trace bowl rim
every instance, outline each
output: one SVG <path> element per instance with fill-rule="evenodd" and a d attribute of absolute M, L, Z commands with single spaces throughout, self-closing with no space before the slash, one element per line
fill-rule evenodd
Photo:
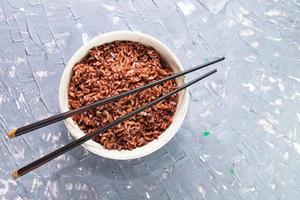
<path fill-rule="evenodd" d="M 139 42 L 147 46 L 152 46 L 161 56 L 161 53 L 166 54 L 171 59 L 172 65 L 169 66 L 175 66 L 175 70 L 171 67 L 173 71 L 183 71 L 182 65 L 173 52 L 165 45 L 154 37 L 139 32 L 129 31 L 115 31 L 111 32 L 105 33 L 95 37 L 84 44 L 73 54 L 65 68 L 61 77 L 59 88 L 59 104 L 61 112 L 69 111 L 68 104 L 68 90 L 73 66 L 85 56 L 88 50 L 93 47 L 114 41 L 132 41 Z M 163 147 L 165 145 L 173 138 L 183 122 L 184 119 L 187 112 L 189 100 L 188 89 L 185 89 L 179 93 L 180 97 L 177 106 L 171 125 L 159 136 L 159 138 L 141 147 L 138 147 L 132 150 L 108 150 L 98 143 L 92 140 L 90 140 L 82 144 L 83 147 L 89 151 L 103 157 L 111 159 L 122 160 L 128 160 L 143 157 L 152 153 Z M 67 118 L 64 122 L 70 134 L 76 139 L 86 135 L 71 118 Z M 181 84 L 186 82 L 185 77 L 181 77 L 175 81 L 181 81 Z M 147 43 L 151 43 L 152 45 L 144 44 Z"/>

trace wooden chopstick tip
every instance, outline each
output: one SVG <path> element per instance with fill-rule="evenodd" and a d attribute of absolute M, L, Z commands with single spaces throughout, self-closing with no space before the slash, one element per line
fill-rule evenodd
<path fill-rule="evenodd" d="M 18 129 L 10 129 L 12 130 L 8 131 L 7 135 L 9 139 L 11 139 L 15 137 L 16 133 L 16 130 Z"/>
<path fill-rule="evenodd" d="M 12 178 L 15 180 L 19 178 L 20 176 L 17 170 L 14 170 L 11 174 Z"/>

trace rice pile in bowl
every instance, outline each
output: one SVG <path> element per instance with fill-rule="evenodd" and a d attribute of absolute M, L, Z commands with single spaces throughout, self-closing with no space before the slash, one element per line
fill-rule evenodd
<path fill-rule="evenodd" d="M 73 73 L 68 92 L 69 108 L 74 109 L 114 95 L 128 91 L 156 80 L 161 79 L 172 74 L 171 68 L 162 60 L 157 52 L 153 48 L 145 46 L 139 43 L 127 41 L 114 41 L 89 50 L 88 54 L 78 63 L 73 66 Z M 178 103 L 178 95 L 174 95 L 137 115 L 125 121 L 117 126 L 94 138 L 94 140 L 108 149 L 116 149 L 120 150 L 125 149 L 130 150 L 144 145 L 158 138 L 170 125 Z M 73 119 L 85 133 L 89 133 L 144 105 L 165 94 L 173 90 L 177 87 L 176 81 L 172 80 L 158 86 L 153 87 L 135 94 L 78 115 L 73 116 Z"/>

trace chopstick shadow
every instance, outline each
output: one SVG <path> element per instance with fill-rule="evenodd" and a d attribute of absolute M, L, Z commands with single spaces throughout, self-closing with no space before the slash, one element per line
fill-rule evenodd
<path fill-rule="evenodd" d="M 101 157 L 88 151 L 82 146 L 79 146 L 71 150 L 64 155 L 67 157 L 68 162 L 64 162 L 61 157 L 53 161 L 60 165 L 63 163 L 63 165 L 60 169 L 55 171 L 51 174 L 49 173 L 50 178 L 53 180 L 57 180 L 61 178 L 61 176 L 67 176 L 88 177 L 86 176 L 93 177 L 104 177 L 108 179 L 115 179 L 116 177 L 120 177 L 124 176 L 124 172 L 123 172 L 122 168 L 125 168 L 130 171 L 134 171 L 133 166 L 137 163 L 142 162 L 142 159 L 136 159 L 128 161 L 113 160 Z M 64 143 L 68 143 L 71 141 L 70 138 L 73 140 L 74 139 L 67 130 L 65 130 L 60 138 Z M 133 173 L 127 173 L 128 175 Z"/>
<path fill-rule="evenodd" d="M 49 175 L 52 180 L 56 180 L 61 178 L 61 176 L 68 177 L 83 177 L 91 179 L 98 179 L 97 183 L 101 178 L 105 180 L 132 180 L 161 174 L 167 168 L 171 169 L 173 164 L 177 161 L 184 158 L 186 155 L 184 151 L 179 144 L 175 136 L 169 143 L 159 150 L 145 157 L 137 159 L 129 160 L 113 160 L 101 157 L 90 152 L 88 152 L 84 147 L 80 146 L 66 153 L 66 157 L 68 157 L 68 163 L 61 160 L 60 164 L 62 167 L 58 170 Z M 69 143 L 72 136 L 65 130 L 61 138 L 65 143 Z"/>
<path fill-rule="evenodd" d="M 80 147 L 66 154 L 73 158 L 75 162 L 63 167 L 58 171 L 54 172 L 51 176 L 52 180 L 60 179 L 62 175 L 65 176 L 75 177 L 73 176 L 82 177 L 89 177 L 89 179 L 97 179 L 102 178 L 110 180 L 114 180 L 119 178 L 126 177 L 130 179 L 135 178 L 134 173 L 129 173 L 124 174 L 124 167 L 128 171 L 134 172 L 134 166 L 132 163 L 142 162 L 141 159 L 136 159 L 129 161 L 124 161 L 114 160 L 103 158 L 99 156 L 89 152 L 83 156 L 78 155 L 80 151 L 87 151 L 82 148 L 84 147 Z"/>
<path fill-rule="evenodd" d="M 67 156 L 71 158 L 73 162 L 63 167 L 59 170 L 50 175 L 52 180 L 57 180 L 61 178 L 61 176 L 68 177 L 82 177 L 87 178 L 90 180 L 95 179 L 98 183 L 100 179 L 113 181 L 120 180 L 129 180 L 134 182 L 134 179 L 138 179 L 148 177 L 153 175 L 152 172 L 155 174 L 162 171 L 162 164 L 164 163 L 159 164 L 158 162 L 164 162 L 165 157 L 171 145 L 166 145 L 166 146 L 154 153 L 145 157 L 131 160 L 113 160 L 101 157 L 90 152 L 89 152 L 81 146 L 68 152 Z M 172 140 L 170 143 L 173 144 Z M 148 165 L 150 165 L 150 170 Z"/>

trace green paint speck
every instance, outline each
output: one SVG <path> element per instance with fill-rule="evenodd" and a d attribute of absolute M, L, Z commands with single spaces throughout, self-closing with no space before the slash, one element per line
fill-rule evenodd
<path fill-rule="evenodd" d="M 210 59 L 206 58 L 204 60 L 205 63 L 209 62 L 209 60 Z"/>
<path fill-rule="evenodd" d="M 202 135 L 205 137 L 206 137 L 210 134 L 209 131 L 203 131 Z"/>
<path fill-rule="evenodd" d="M 232 167 L 229 172 L 230 176 L 234 176 L 235 174 L 234 169 Z"/>

